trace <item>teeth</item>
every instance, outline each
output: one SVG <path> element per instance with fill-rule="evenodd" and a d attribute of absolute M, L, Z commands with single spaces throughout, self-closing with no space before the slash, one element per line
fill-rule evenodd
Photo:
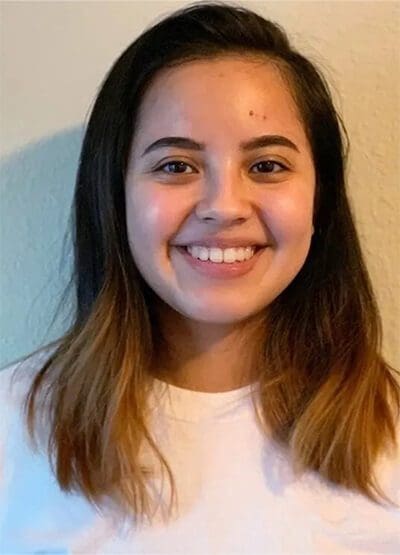
<path fill-rule="evenodd" d="M 210 248 L 199 246 L 189 246 L 185 248 L 193 257 L 205 261 L 210 260 L 216 263 L 232 263 L 238 261 L 244 261 L 249 259 L 255 254 L 255 247 L 247 247 L 220 249 L 222 248 Z"/>

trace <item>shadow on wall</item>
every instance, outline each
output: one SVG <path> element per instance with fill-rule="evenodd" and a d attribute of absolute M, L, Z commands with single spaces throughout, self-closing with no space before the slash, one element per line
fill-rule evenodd
<path fill-rule="evenodd" d="M 83 134 L 83 126 L 73 128 L 45 138 L 3 158 L 0 167 L 0 262 L 0 369 L 44 344 L 57 338 L 67 329 L 74 301 L 71 297 L 65 299 L 65 306 L 51 325 L 56 310 L 69 279 L 72 266 L 70 219 L 76 173 Z"/>

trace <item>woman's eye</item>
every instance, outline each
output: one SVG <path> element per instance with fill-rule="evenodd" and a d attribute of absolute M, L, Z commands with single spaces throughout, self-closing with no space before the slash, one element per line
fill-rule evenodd
<path fill-rule="evenodd" d="M 186 163 L 182 161 L 174 160 L 172 161 L 170 161 L 158 167 L 155 171 L 160 171 L 167 166 L 176 166 L 180 168 L 181 169 L 185 166 L 190 167 L 189 164 Z M 187 172 L 177 171 L 171 171 L 173 172 L 168 171 L 163 173 L 170 173 L 174 174 L 181 173 L 185 173 Z"/>
<path fill-rule="evenodd" d="M 266 161 L 261 161 L 257 163 L 253 166 L 251 167 L 262 167 L 265 169 L 263 170 L 255 172 L 257 173 L 279 173 L 283 171 L 287 170 L 287 167 L 281 163 L 273 160 L 264 160 Z M 269 171 L 267 171 L 273 167 L 274 166 L 278 166 L 282 169 L 279 171 L 274 171 L 276 172 Z"/>

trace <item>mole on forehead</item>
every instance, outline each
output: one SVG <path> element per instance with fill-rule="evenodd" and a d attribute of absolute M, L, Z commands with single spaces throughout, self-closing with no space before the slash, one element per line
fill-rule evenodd
<path fill-rule="evenodd" d="M 254 115 L 254 111 L 252 110 L 250 110 L 249 113 L 250 116 L 253 116 Z M 263 119 L 266 119 L 266 115 L 263 115 Z"/>

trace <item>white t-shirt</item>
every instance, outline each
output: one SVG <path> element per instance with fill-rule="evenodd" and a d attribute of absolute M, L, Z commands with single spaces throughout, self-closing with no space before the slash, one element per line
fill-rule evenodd
<path fill-rule="evenodd" d="M 169 463 L 175 478 L 181 503 L 178 516 L 172 523 L 164 524 L 161 519 L 150 526 L 134 527 L 109 507 L 99 512 L 82 496 L 61 491 L 52 473 L 45 454 L 35 454 L 30 448 L 22 421 L 22 402 L 38 363 L 30 359 L 21 379 L 9 391 L 14 364 L 0 372 L 0 554 L 80 554 L 215 555 L 298 554 L 317 555 L 326 554 L 343 555 L 400 554 L 400 509 L 387 508 L 376 505 L 361 495 L 330 485 L 314 473 L 307 473 L 300 478 L 295 478 L 284 455 L 262 432 L 255 418 L 250 395 L 250 386 L 222 393 L 194 392 L 157 381 L 154 395 L 156 416 L 154 425 L 160 446 Z M 400 503 L 400 450 L 379 462 L 379 475 L 386 492 L 396 503 Z"/>

